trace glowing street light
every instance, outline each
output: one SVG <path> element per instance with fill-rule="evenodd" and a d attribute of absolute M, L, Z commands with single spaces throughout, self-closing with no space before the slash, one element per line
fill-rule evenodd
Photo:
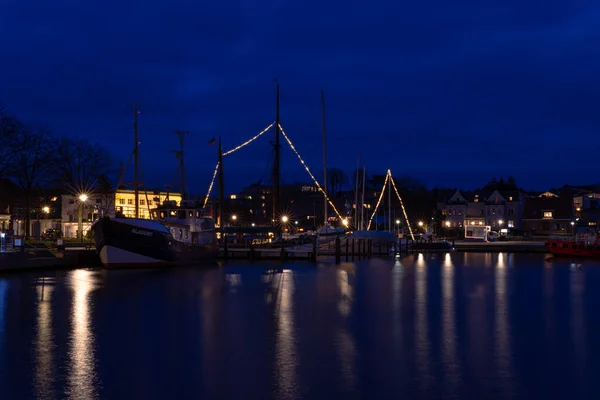
<path fill-rule="evenodd" d="M 445 222 L 446 227 L 450 227 L 450 222 L 448 221 Z"/>
<path fill-rule="evenodd" d="M 400 224 L 400 220 L 398 219 L 395 221 L 398 226 Z"/>
<path fill-rule="evenodd" d="M 254 227 L 255 227 L 255 223 L 251 223 L 251 226 Z"/>
<path fill-rule="evenodd" d="M 297 225 L 298 225 L 298 221 L 293 222 Z"/>
<path fill-rule="evenodd" d="M 499 225 L 502 225 L 504 221 L 502 220 L 500 220 L 498 221 Z"/>
<path fill-rule="evenodd" d="M 283 223 L 287 223 L 289 219 L 288 216 L 284 215 L 285 216 L 282 216 L 281 220 Z"/>
<path fill-rule="evenodd" d="M 231 217 L 232 220 L 235 221 L 237 220 L 237 215 L 235 214 L 234 213 Z"/>
<path fill-rule="evenodd" d="M 49 214 L 50 210 L 51 209 L 47 206 L 44 206 L 42 209 L 42 210 L 45 214 Z"/>
<path fill-rule="evenodd" d="M 342 223 L 345 227 L 347 227 L 349 222 L 348 223 L 348 219 L 344 219 L 343 218 Z"/>
<path fill-rule="evenodd" d="M 87 201 L 88 197 L 85 193 L 83 193 L 78 196 L 79 202 L 78 206 L 79 210 L 78 215 L 78 236 L 79 240 L 83 240 L 83 204 Z"/>
<path fill-rule="evenodd" d="M 423 222 L 421 221 L 419 221 L 418 224 L 421 228 L 423 226 Z"/>

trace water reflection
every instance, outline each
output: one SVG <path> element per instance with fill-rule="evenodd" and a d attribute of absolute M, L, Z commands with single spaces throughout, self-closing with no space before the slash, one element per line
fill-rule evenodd
<path fill-rule="evenodd" d="M 71 316 L 71 333 L 69 339 L 69 373 L 67 379 L 67 391 L 69 399 L 88 399 L 97 398 L 97 374 L 95 367 L 94 335 L 91 326 L 91 311 L 89 295 L 94 288 L 93 277 L 93 272 L 85 270 L 75 270 L 70 277 L 70 283 L 73 289 L 73 306 Z"/>
<path fill-rule="evenodd" d="M 340 268 L 337 270 L 338 286 L 340 291 L 340 295 L 338 303 L 338 307 L 339 311 L 342 316 L 347 317 L 351 310 L 353 298 L 352 288 L 349 283 L 349 279 L 348 272 L 345 270 Z"/>
<path fill-rule="evenodd" d="M 455 306 L 454 284 L 455 268 L 449 253 L 446 252 L 441 274 L 442 284 L 442 350 L 441 348 L 444 377 L 443 385 L 444 387 L 444 395 L 452 397 L 457 396 L 457 392 L 460 379 L 460 361 L 457 355 L 457 342 Z"/>
<path fill-rule="evenodd" d="M 351 389 L 355 382 L 355 377 L 354 364 L 356 351 L 354 338 L 344 325 L 339 330 L 337 337 L 337 346 L 340 359 L 340 370 L 345 384 Z M 352 307 L 353 297 L 353 289 L 349 282 L 349 272 L 345 269 L 339 268 L 337 271 L 339 294 L 338 309 L 342 317 L 346 318 L 350 313 Z"/>
<path fill-rule="evenodd" d="M 494 273 L 495 283 L 495 302 L 496 320 L 495 339 L 496 343 L 495 350 L 495 359 L 497 363 L 497 369 L 498 377 L 503 381 L 502 388 L 510 394 L 512 391 L 512 360 L 510 338 L 509 320 L 507 298 L 507 270 L 504 259 L 504 253 L 498 253 L 498 259 Z"/>
<path fill-rule="evenodd" d="M 578 369 L 576 376 L 583 376 L 583 368 L 585 361 L 585 350 L 587 347 L 585 331 L 585 323 L 583 297 L 584 289 L 584 282 L 585 274 L 581 269 L 581 264 L 571 264 L 570 274 L 571 316 L 571 326 L 572 344 L 574 351 L 575 363 Z"/>
<path fill-rule="evenodd" d="M 427 394 L 434 383 L 431 376 L 430 353 L 430 349 L 427 314 L 427 265 L 424 259 L 423 254 L 419 253 L 416 264 L 415 279 L 415 290 L 416 294 L 415 305 L 416 316 L 415 327 L 415 353 L 416 368 L 419 379 L 419 387 L 420 397 L 427 397 Z"/>
<path fill-rule="evenodd" d="M 276 352 L 277 398 L 296 398 L 298 394 L 298 385 L 296 381 L 296 371 L 298 358 L 296 354 L 296 345 L 293 303 L 294 288 L 295 284 L 293 271 L 286 269 L 280 275 L 278 290 L 277 303 L 275 308 L 276 312 L 277 329 L 276 338 Z"/>
<path fill-rule="evenodd" d="M 53 316 L 51 307 L 53 298 L 54 286 L 54 282 L 46 282 L 46 278 L 42 278 L 36 287 L 38 299 L 37 308 L 37 325 L 35 343 L 36 364 L 35 365 L 35 387 L 37 398 L 42 398 L 44 399 L 53 397 L 53 383 L 55 379 L 53 356 L 55 347 L 52 322 Z"/>
<path fill-rule="evenodd" d="M 6 310 L 6 300 L 8 289 L 8 283 L 5 279 L 0 279 L 0 361 L 1 361 L 3 357 L 4 349 L 6 326 L 5 316 Z M 0 375 L 1 376 L 3 370 L 3 366 L 0 362 Z"/>

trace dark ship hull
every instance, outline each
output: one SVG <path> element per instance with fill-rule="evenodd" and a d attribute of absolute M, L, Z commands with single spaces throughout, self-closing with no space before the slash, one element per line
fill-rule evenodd
<path fill-rule="evenodd" d="M 104 267 L 108 269 L 137 268 L 151 268 L 195 263 L 215 259 L 217 255 L 218 249 L 216 245 L 190 245 L 174 240 L 168 229 L 157 221 L 129 218 L 101 218 L 92 225 L 97 251 Z"/>

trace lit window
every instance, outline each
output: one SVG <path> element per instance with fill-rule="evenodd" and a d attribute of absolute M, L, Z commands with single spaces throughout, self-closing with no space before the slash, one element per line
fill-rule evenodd
<path fill-rule="evenodd" d="M 511 195 L 509 198 L 509 201 L 513 201 L 513 197 Z"/>
<path fill-rule="evenodd" d="M 125 199 L 121 198 L 120 200 L 119 198 L 119 204 L 125 204 Z"/>
<path fill-rule="evenodd" d="M 129 205 L 133 205 L 133 199 L 127 199 L 127 204 Z"/>
<path fill-rule="evenodd" d="M 237 199 L 237 195 L 235 194 L 231 194 L 230 197 L 230 199 L 235 200 L 233 199 Z"/>
<path fill-rule="evenodd" d="M 514 222 L 513 220 L 509 220 L 508 223 L 508 228 L 514 228 Z"/>
<path fill-rule="evenodd" d="M 145 205 L 145 200 L 144 199 L 140 199 L 139 201 L 140 205 Z"/>
<path fill-rule="evenodd" d="M 543 214 L 543 218 L 551 218 L 549 219 L 553 218 L 553 212 L 551 211 L 544 211 Z"/>

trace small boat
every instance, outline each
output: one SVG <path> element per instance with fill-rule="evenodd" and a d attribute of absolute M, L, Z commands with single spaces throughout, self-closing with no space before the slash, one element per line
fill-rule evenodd
<path fill-rule="evenodd" d="M 567 256 L 600 259 L 600 235 L 593 233 L 578 233 L 575 237 L 563 238 L 552 238 L 546 241 L 545 245 L 548 251 L 554 256 Z"/>

